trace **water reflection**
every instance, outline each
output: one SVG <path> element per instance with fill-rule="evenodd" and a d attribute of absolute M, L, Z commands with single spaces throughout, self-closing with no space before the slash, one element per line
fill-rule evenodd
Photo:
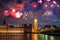
<path fill-rule="evenodd" d="M 32 34 L 32 40 L 38 40 L 38 34 Z"/>
<path fill-rule="evenodd" d="M 43 34 L 39 34 L 39 38 L 37 39 L 42 40 L 60 40 L 60 36 L 55 36 Z"/>
<path fill-rule="evenodd" d="M 60 40 L 60 36 L 55 36 L 44 34 L 27 34 L 15 33 L 0 33 L 0 40 Z M 31 37 L 32 35 L 32 39 Z"/>
<path fill-rule="evenodd" d="M 50 36 L 50 40 L 55 40 L 54 37 L 55 36 Z"/>

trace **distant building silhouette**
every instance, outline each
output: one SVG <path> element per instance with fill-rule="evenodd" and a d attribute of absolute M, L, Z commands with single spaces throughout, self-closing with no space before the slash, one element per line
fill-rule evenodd
<path fill-rule="evenodd" d="M 6 25 L 6 20 L 4 18 L 3 25 Z"/>
<path fill-rule="evenodd" d="M 24 39 L 22 40 L 31 40 L 32 39 L 31 35 L 32 37 L 31 32 L 32 34 L 32 24 L 26 25 L 28 24 L 24 24 Z M 29 36 L 29 37 L 28 38 L 28 36 Z"/>

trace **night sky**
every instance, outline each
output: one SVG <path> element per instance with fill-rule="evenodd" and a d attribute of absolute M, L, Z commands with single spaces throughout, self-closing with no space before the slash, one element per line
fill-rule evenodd
<path fill-rule="evenodd" d="M 3 21 L 5 18 L 6 22 L 6 25 L 9 25 L 20 26 L 21 28 L 21 24 L 24 23 L 32 23 L 33 25 L 33 21 L 35 17 L 38 19 L 38 26 L 40 27 L 46 25 L 48 25 L 50 22 L 50 25 L 60 25 L 60 0 L 0 0 L 0 25 L 3 25 Z M 15 19 L 15 18 L 11 16 L 7 16 L 7 17 L 3 15 L 3 14 L 5 10 L 10 10 L 11 6 L 12 8 L 14 4 L 22 4 L 23 2 L 25 6 L 23 7 L 25 8 L 21 8 L 22 10 L 19 9 L 18 11 L 24 12 L 22 13 L 24 14 L 23 17 L 19 18 L 20 19 Z"/>

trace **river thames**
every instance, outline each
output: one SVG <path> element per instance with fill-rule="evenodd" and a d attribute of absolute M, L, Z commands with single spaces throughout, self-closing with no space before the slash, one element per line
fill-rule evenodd
<path fill-rule="evenodd" d="M 32 36 L 31 38 L 32 34 L 27 34 L 15 33 L 0 33 L 0 40 L 34 40 Z M 56 36 L 44 34 L 37 34 L 38 36 L 38 40 L 60 40 L 60 36 Z"/>

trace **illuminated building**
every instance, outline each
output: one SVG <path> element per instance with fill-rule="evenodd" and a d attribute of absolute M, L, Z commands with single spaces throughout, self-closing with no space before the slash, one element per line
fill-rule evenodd
<path fill-rule="evenodd" d="M 38 29 L 38 19 L 34 19 L 34 25 L 33 30 L 34 28 L 34 33 L 37 33 Z M 31 40 L 38 40 L 38 34 L 32 34 L 32 38 L 34 39 Z"/>
<path fill-rule="evenodd" d="M 38 19 L 34 19 L 34 28 L 33 26 L 34 32 L 37 32 L 38 28 Z"/>

